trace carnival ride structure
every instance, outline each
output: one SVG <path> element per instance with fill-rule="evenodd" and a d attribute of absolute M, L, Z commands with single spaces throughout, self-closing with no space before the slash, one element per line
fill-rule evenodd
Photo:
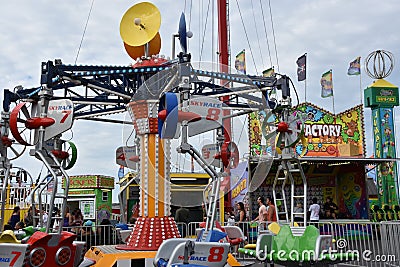
<path fill-rule="evenodd" d="M 9 179 L 12 158 L 8 156 L 9 149 L 20 156 L 13 146 L 18 145 L 8 137 L 10 130 L 19 145 L 33 147 L 29 154 L 43 162 L 51 176 L 36 183 L 30 195 L 32 205 L 47 210 L 51 215 L 57 198 L 62 202 L 61 216 L 49 217 L 45 232 L 36 232 L 25 242 L 0 243 L 1 247 L 10 263 L 29 266 L 112 266 L 120 260 L 145 261 L 146 266 L 176 266 L 180 264 L 196 266 L 211 266 L 240 265 L 229 252 L 230 242 L 218 242 L 227 235 L 220 231 L 216 219 L 217 198 L 221 179 L 229 174 L 229 169 L 237 166 L 239 157 L 237 145 L 229 138 L 230 129 L 228 121 L 232 118 L 260 110 L 274 113 L 276 123 L 265 126 L 264 135 L 279 147 L 280 166 L 274 181 L 274 195 L 289 181 L 292 185 L 290 218 L 283 189 L 283 199 L 286 223 L 293 221 L 294 200 L 303 201 L 305 206 L 307 186 L 305 177 L 293 148 L 295 141 L 301 140 L 302 128 L 301 118 L 291 111 L 290 78 L 280 74 L 270 77 L 260 77 L 233 73 L 226 65 L 220 65 L 204 68 L 191 62 L 191 56 L 187 50 L 187 39 L 191 34 L 186 31 L 185 15 L 181 16 L 178 34 L 182 50 L 176 59 L 170 61 L 148 53 L 158 53 L 158 32 L 161 21 L 158 9 L 150 3 L 139 3 L 127 11 L 121 22 L 120 32 L 128 54 L 144 56 L 134 66 L 81 66 L 65 65 L 59 60 L 43 62 L 41 70 L 41 87 L 32 89 L 18 88 L 13 92 L 4 89 L 1 156 L 5 187 Z M 51 232 L 51 220 L 63 220 L 69 188 L 69 180 L 66 169 L 71 168 L 76 160 L 76 147 L 71 142 L 61 139 L 63 133 L 71 128 L 74 120 L 81 119 L 109 122 L 117 121 L 98 117 L 123 112 L 128 109 L 136 132 L 135 149 L 125 162 L 126 166 L 137 165 L 140 182 L 140 215 L 125 245 L 92 247 L 87 252 L 83 261 L 84 243 L 75 241 L 75 234 L 62 231 L 60 226 L 55 234 Z M 181 238 L 174 221 L 170 216 L 170 171 L 168 158 L 170 154 L 170 139 L 180 139 L 177 152 L 190 155 L 212 179 L 207 189 L 207 219 L 196 241 Z M 216 149 L 213 164 L 208 163 L 190 143 L 188 137 L 216 130 Z M 51 183 L 57 184 L 59 179 L 65 179 L 65 191 L 59 192 L 54 186 L 49 203 L 42 203 L 44 189 Z M 298 195 L 293 192 L 293 172 L 300 172 L 304 185 L 304 192 Z M 283 98 L 279 101 L 269 100 L 269 90 L 280 90 Z M 4 221 L 4 201 L 6 197 L 2 190 L 2 214 L 0 220 Z M 34 219 L 43 224 L 42 217 L 34 214 Z M 11 103 L 16 103 L 15 108 L 9 113 Z M 143 16 L 145 10 L 151 14 Z M 13 235 L 4 231 L 7 236 Z"/>
<path fill-rule="evenodd" d="M 10 256 L 19 249 L 20 255 L 26 255 L 31 264 L 48 264 L 55 261 L 50 257 L 46 257 L 45 251 L 63 248 L 65 242 L 70 243 L 69 254 L 63 251 L 55 253 L 65 255 L 61 263 L 65 265 L 68 261 L 75 266 L 77 261 L 72 258 L 79 258 L 78 245 L 72 246 L 73 235 L 62 232 L 60 227 L 57 234 L 49 233 L 52 219 L 63 219 L 68 188 L 68 176 L 64 169 L 71 167 L 76 159 L 76 149 L 70 154 L 61 148 L 66 142 L 61 139 L 61 134 L 72 127 L 73 119 L 92 119 L 100 115 L 122 112 L 133 97 L 138 101 L 128 105 L 135 119 L 134 123 L 141 138 L 141 163 L 150 160 L 146 153 L 155 157 L 151 161 L 158 157 L 164 157 L 161 147 L 155 146 L 153 153 L 149 152 L 151 145 L 162 141 L 157 136 L 157 120 L 160 116 L 160 124 L 165 124 L 166 132 L 161 129 L 160 136 L 168 137 L 170 127 L 175 127 L 170 115 L 170 99 L 174 98 L 169 91 L 175 90 L 184 92 L 184 105 L 188 106 L 189 84 L 196 84 L 191 97 L 209 95 L 208 100 L 213 102 L 211 112 L 209 117 L 217 118 L 222 109 L 222 102 L 210 98 L 227 95 L 236 100 L 231 106 L 237 110 L 249 107 L 248 103 L 239 103 L 237 96 L 243 93 L 253 92 L 262 87 L 269 87 L 276 83 L 275 79 L 261 78 L 254 82 L 246 76 L 225 74 L 214 72 L 195 70 L 189 64 L 190 55 L 185 52 L 180 54 L 180 64 L 172 65 L 159 57 L 143 63 L 151 66 L 117 67 L 77 66 L 63 65 L 60 60 L 42 63 L 41 87 L 32 89 L 16 88 L 15 92 L 4 91 L 4 108 L 2 137 L 3 141 L 2 158 L 5 168 L 5 187 L 9 177 L 10 160 L 7 156 L 7 148 L 14 143 L 8 137 L 8 126 L 17 142 L 23 146 L 34 146 L 31 155 L 36 157 L 44 163 L 51 175 L 51 179 L 44 179 L 36 184 L 31 194 L 32 206 L 38 202 L 39 210 L 46 209 L 51 214 L 56 199 L 62 199 L 61 217 L 49 218 L 45 233 L 36 232 L 25 244 L 14 244 Z M 155 199 L 151 201 L 151 195 L 143 191 L 141 204 L 147 203 L 150 208 L 143 206 L 141 208 L 143 219 L 147 224 L 150 216 L 153 220 L 164 219 L 169 215 L 168 173 L 162 175 L 167 183 L 164 188 L 160 185 Z M 157 110 L 149 109 L 149 105 L 143 102 L 142 91 L 146 92 L 150 87 L 158 93 L 149 103 L 154 107 L 159 100 L 160 88 L 166 92 L 167 114 L 158 116 Z M 214 169 L 202 164 L 213 177 L 213 184 L 206 229 L 213 230 L 215 217 L 215 192 L 218 188 L 220 175 Z M 62 176 L 66 181 L 66 188 L 62 193 L 54 189 L 47 209 L 42 201 L 41 193 L 52 181 L 55 185 Z M 234 143 L 228 143 L 220 156 L 224 163 L 225 167 L 229 167 L 232 157 L 236 163 L 239 157 L 231 150 L 235 148 Z M 148 190 L 149 185 L 158 183 L 158 171 L 144 170 L 142 182 L 142 187 Z M 201 81 L 198 77 L 234 82 L 244 87 L 235 92 L 235 88 L 228 89 L 223 86 L 217 86 L 212 82 Z M 201 161 L 201 156 L 183 139 L 180 152 L 189 153 Z M 188 118 L 184 115 L 194 116 L 187 111 L 180 119 L 185 137 L 188 133 Z M 163 239 L 180 236 L 175 230 L 172 236 L 164 236 L 145 250 L 156 250 Z M 54 95 L 55 91 L 64 91 L 64 95 L 73 92 L 74 96 L 67 99 Z M 83 95 L 70 89 L 84 84 L 87 89 Z M 180 34 L 182 47 L 184 47 L 185 33 L 181 26 Z M 222 117 L 214 120 L 213 127 L 217 128 L 222 122 Z M 160 82 L 170 81 L 170 88 L 161 88 Z M 150 83 L 153 74 L 156 74 L 156 87 Z M 142 21 L 134 21 L 142 29 L 147 22 Z M 42 217 L 34 214 L 34 218 L 42 225 Z M 9 105 L 19 102 L 9 114 Z M 168 171 L 159 159 L 157 165 Z M 162 193 L 165 194 L 163 201 L 158 201 Z M 173 223 L 170 229 L 177 230 Z M 142 236 L 138 235 L 137 240 L 143 240 Z M 182 76 L 184 83 L 179 87 Z M 247 98 L 255 99 L 250 94 Z M 18 261 L 25 261 L 22 256 Z M 143 109 L 149 111 L 142 114 Z M 220 144 L 224 143 L 220 137 Z M 185 21 L 183 15 L 181 21 Z M 142 245 L 138 249 L 144 249 Z"/>
<path fill-rule="evenodd" d="M 396 150 L 394 134 L 395 134 L 394 115 L 394 107 L 399 105 L 399 96 L 398 87 L 383 79 L 390 75 L 394 66 L 394 60 L 393 55 L 388 51 L 382 50 L 378 50 L 369 54 L 366 60 L 366 66 L 367 74 L 372 78 L 377 80 L 364 90 L 365 106 L 372 109 L 372 116 L 374 143 L 374 153 L 376 158 L 396 159 Z M 399 204 L 400 193 L 399 188 L 400 184 L 397 178 L 398 174 L 397 166 L 396 162 L 390 161 L 377 165 L 377 185 L 379 202 L 380 206 L 388 205 L 389 209 Z"/>
<path fill-rule="evenodd" d="M 38 230 L 21 242 L 16 239 L 12 231 L 3 231 L 0 244 L 1 250 L 5 255 L 4 260 L 10 266 L 47 266 L 55 264 L 59 266 L 77 266 L 81 259 L 84 252 L 85 242 L 74 241 L 77 235 L 67 232 L 62 232 L 62 227 L 51 233 L 52 227 L 51 222 L 64 219 L 53 212 L 55 200 L 60 200 L 63 214 L 65 212 L 69 181 L 65 168 L 72 166 L 74 155 L 62 150 L 65 141 L 61 140 L 61 134 L 72 127 L 72 112 L 73 108 L 71 100 L 51 100 L 52 92 L 47 87 L 37 91 L 38 99 L 31 104 L 24 101 L 20 102 L 10 113 L 9 111 L 11 100 L 7 97 L 8 91 L 6 91 L 3 104 L 2 123 L 2 140 L 7 141 L 2 143 L 2 164 L 4 175 L 1 196 L 1 226 L 3 227 L 5 209 L 7 200 L 12 192 L 6 189 L 11 176 L 10 172 L 12 165 L 6 151 L 10 148 L 17 156 L 22 155 L 12 148 L 14 140 L 7 137 L 9 129 L 16 141 L 23 146 L 34 146 L 31 155 L 41 160 L 46 167 L 50 175 L 36 182 L 29 195 L 24 197 L 21 201 L 29 201 L 32 207 L 38 207 L 38 213 L 36 208 L 32 208 L 33 225 L 44 226 L 43 231 Z M 47 204 L 42 202 L 45 189 L 52 183 L 57 185 L 60 178 L 65 179 L 66 190 L 59 193 L 55 185 Z M 48 222 L 44 222 L 42 214 L 43 210 L 49 213 Z"/>
<path fill-rule="evenodd" d="M 297 124 L 291 129 L 285 120 L 291 106 L 289 80 L 287 76 L 273 77 L 252 77 L 224 72 L 196 69 L 190 61 L 190 56 L 187 52 L 184 17 L 182 14 L 179 33 L 182 51 L 178 56 L 178 62 L 152 76 L 139 87 L 128 106 L 138 138 L 138 152 L 132 156 L 138 158 L 141 194 L 140 208 L 141 216 L 136 223 L 126 245 L 92 248 L 86 255 L 86 262 L 92 261 L 97 265 L 111 265 L 122 259 L 140 259 L 144 257 L 154 258 L 154 266 L 170 266 L 180 263 L 207 266 L 225 266 L 227 262 L 235 260 L 228 257 L 229 243 L 217 242 L 227 235 L 216 229 L 216 208 L 221 178 L 228 174 L 229 168 L 237 167 L 238 161 L 237 145 L 225 137 L 224 120 L 258 110 L 279 106 L 279 130 L 283 136 L 280 141 L 284 155 L 282 169 L 288 174 L 284 178 L 277 176 L 277 181 L 286 180 L 294 170 L 290 161 L 295 160 L 292 147 L 295 142 L 286 136 L 301 135 Z M 206 221 L 198 236 L 197 241 L 182 239 L 168 216 L 170 203 L 169 194 L 169 170 L 167 157 L 170 149 L 169 139 L 180 138 L 180 144 L 176 150 L 180 153 L 187 153 L 211 176 L 211 181 L 206 201 L 208 205 Z M 204 160 L 199 152 L 189 143 L 187 138 L 213 129 L 217 130 L 217 150 L 213 157 L 217 160 L 213 166 Z M 283 100 L 278 104 L 268 99 L 268 91 L 277 88 L 283 92 Z M 232 113 L 223 117 L 223 109 L 229 109 Z M 228 101 L 221 101 L 220 97 L 228 97 Z M 305 194 L 296 197 L 305 199 Z M 133 21 L 142 21 L 140 18 Z M 220 168 L 219 173 L 215 167 Z M 301 168 L 299 163 L 297 168 Z"/>

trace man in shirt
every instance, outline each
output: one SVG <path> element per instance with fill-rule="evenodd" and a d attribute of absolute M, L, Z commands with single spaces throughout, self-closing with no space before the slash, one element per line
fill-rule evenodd
<path fill-rule="evenodd" d="M 179 230 L 182 237 L 185 237 L 186 235 L 186 229 L 187 225 L 189 222 L 190 211 L 186 208 L 181 206 L 180 208 L 176 210 L 175 216 L 175 220 L 177 224 Z"/>
<path fill-rule="evenodd" d="M 326 204 L 325 202 L 324 207 L 325 217 L 328 219 L 336 219 L 336 211 L 338 210 L 338 206 L 333 202 L 331 197 L 328 196 L 326 200 Z"/>
<path fill-rule="evenodd" d="M 267 208 L 264 204 L 264 198 L 261 196 L 257 198 L 257 202 L 259 206 L 259 213 L 258 215 L 252 222 L 258 221 L 260 228 L 260 230 L 266 229 L 265 228 L 267 220 Z"/>
<path fill-rule="evenodd" d="M 179 223 L 189 223 L 189 219 L 190 211 L 186 208 L 181 206 L 177 211 L 176 209 L 175 217 L 175 221 Z"/>
<path fill-rule="evenodd" d="M 267 209 L 267 221 L 270 222 L 276 222 L 277 220 L 276 209 L 274 205 L 272 197 L 267 197 L 266 202 L 268 208 Z"/>
<path fill-rule="evenodd" d="M 312 204 L 309 209 L 310 213 L 310 222 L 318 222 L 319 220 L 319 216 L 320 208 L 319 204 L 317 204 L 318 201 L 316 197 L 315 196 L 312 200 Z"/>

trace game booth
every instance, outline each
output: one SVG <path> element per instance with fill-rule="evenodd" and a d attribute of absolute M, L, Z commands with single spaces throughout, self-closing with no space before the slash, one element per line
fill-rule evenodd
<path fill-rule="evenodd" d="M 101 175 L 79 175 L 75 176 L 70 176 L 70 183 L 67 204 L 71 212 L 78 207 L 82 212 L 84 220 L 89 220 L 101 222 L 104 219 L 110 219 L 112 211 L 112 191 L 114 188 L 114 177 Z M 65 189 L 65 182 L 63 179 L 63 189 Z"/>
<path fill-rule="evenodd" d="M 365 135 L 363 106 L 359 105 L 338 114 L 334 114 L 310 103 L 303 103 L 293 108 L 293 112 L 300 111 L 303 117 L 297 123 L 304 130 L 304 136 L 295 147 L 307 180 L 308 189 L 307 196 L 307 205 L 311 205 L 312 200 L 315 196 L 322 207 L 327 198 L 331 197 L 338 207 L 337 218 L 356 219 L 368 219 L 368 196 L 366 178 L 366 164 L 374 164 L 374 159 L 365 158 Z M 249 114 L 249 129 L 251 157 L 249 163 L 249 178 L 263 180 L 262 184 L 250 196 L 250 203 L 255 203 L 250 208 L 250 215 L 254 218 L 258 213 L 258 206 L 255 200 L 260 196 L 272 196 L 272 186 L 279 162 L 275 159 L 270 167 L 268 175 L 255 169 L 263 163 L 259 160 L 274 148 L 267 145 L 260 131 L 264 119 L 268 119 L 265 113 L 263 111 Z M 295 190 L 302 190 L 302 181 L 300 175 L 294 175 L 295 185 Z M 286 186 L 285 191 L 286 196 L 290 196 L 290 186 Z M 242 173 L 247 176 L 247 171 Z M 241 188 L 246 188 L 242 184 Z"/>

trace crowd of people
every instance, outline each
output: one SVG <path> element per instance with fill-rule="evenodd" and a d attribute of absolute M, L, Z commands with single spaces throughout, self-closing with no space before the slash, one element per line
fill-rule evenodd
<path fill-rule="evenodd" d="M 321 205 L 318 202 L 318 200 L 315 196 L 312 200 L 312 204 L 309 208 L 310 220 L 310 222 L 317 222 L 321 219 L 319 218 L 329 219 L 337 219 L 338 214 L 339 210 L 338 206 L 334 203 L 332 198 L 331 197 L 327 197 L 325 202 L 322 207 L 324 209 L 321 209 Z"/>
<path fill-rule="evenodd" d="M 267 223 L 271 222 L 275 222 L 277 221 L 276 208 L 273 201 L 272 197 L 267 197 L 265 202 L 264 198 L 261 196 L 257 198 L 257 202 L 259 206 L 258 212 L 258 216 L 254 219 L 253 218 L 252 222 L 258 222 L 260 229 L 261 230 L 262 230 L 266 229 Z"/>
<path fill-rule="evenodd" d="M 21 240 L 31 233 L 31 231 L 43 231 L 50 219 L 51 231 L 57 231 L 61 226 L 63 231 L 68 231 L 77 234 L 77 240 L 88 242 L 108 245 L 117 242 L 112 230 L 113 224 L 108 218 L 102 218 L 96 224 L 90 220 L 84 220 L 83 214 L 79 208 L 75 208 L 71 213 L 69 207 L 67 206 L 63 217 L 61 214 L 59 207 L 53 207 L 51 216 L 44 210 L 39 210 L 34 206 L 32 206 L 21 215 L 21 209 L 19 206 L 15 206 L 12 213 L 1 230 L 9 230 L 13 231 L 17 239 Z M 31 229 L 28 227 L 34 227 Z"/>
<path fill-rule="evenodd" d="M 277 207 L 275 207 L 272 197 L 265 197 L 261 196 L 257 198 L 258 210 L 258 214 L 254 219 L 248 218 L 243 202 L 236 203 L 234 211 L 228 212 L 226 221 L 230 224 L 239 223 L 248 221 L 253 223 L 257 222 L 263 230 L 268 223 L 277 221 L 277 213 L 283 209 L 282 205 L 277 201 Z M 294 221 L 301 225 L 304 221 L 304 216 L 307 216 L 307 220 L 311 222 L 317 222 L 321 219 L 337 219 L 339 210 L 338 206 L 333 201 L 332 197 L 327 196 L 325 203 L 322 205 L 318 203 L 318 199 L 314 197 L 306 213 L 301 202 L 296 203 L 293 211 L 294 215 Z"/>
<path fill-rule="evenodd" d="M 49 219 L 49 214 L 45 209 L 39 210 L 35 206 L 30 206 L 28 210 L 25 212 L 23 220 L 21 217 L 21 209 L 19 206 L 15 206 L 11 215 L 8 220 L 5 228 L 14 230 L 18 224 L 25 227 L 29 226 L 40 227 L 46 227 Z M 70 228 L 82 226 L 84 222 L 83 217 L 81 210 L 77 207 L 71 214 L 68 206 L 65 211 L 63 223 L 62 222 L 61 227 L 70 227 Z M 58 229 L 60 226 L 60 220 L 54 218 L 61 217 L 60 211 L 58 207 L 54 207 L 52 211 L 51 220 L 50 224 L 53 229 Z M 33 219 L 36 214 L 36 220 Z M 34 220 L 37 223 L 34 226 Z"/>
<path fill-rule="evenodd" d="M 70 212 L 70 208 L 67 206 L 64 213 L 63 222 L 56 218 L 61 218 L 60 210 L 56 207 L 53 208 L 53 214 L 49 216 L 45 210 L 34 210 L 32 205 L 25 214 L 21 221 L 21 210 L 19 206 L 15 206 L 11 215 L 8 220 L 4 229 L 18 230 L 27 226 L 46 227 L 49 217 L 51 218 L 51 225 L 53 229 L 58 229 L 58 227 L 62 227 L 70 231 L 77 233 L 82 230 L 82 226 L 86 226 L 84 220 L 81 210 L 77 208 Z M 260 230 L 266 229 L 267 224 L 278 220 L 277 213 L 282 207 L 275 207 L 273 199 L 269 196 L 264 199 L 263 195 L 257 198 L 258 210 L 258 214 L 254 219 L 250 218 L 243 202 L 237 202 L 234 208 L 228 210 L 226 218 L 226 222 L 231 225 L 237 225 L 242 227 L 244 222 L 257 223 Z M 326 198 L 326 202 L 322 205 L 318 204 L 318 199 L 314 197 L 311 204 L 308 209 L 307 218 L 310 222 L 314 223 L 318 222 L 320 218 L 329 219 L 337 219 L 338 207 L 330 196 Z M 187 224 L 190 222 L 190 210 L 181 206 L 175 213 L 175 222 Z M 304 208 L 300 202 L 294 207 L 295 221 L 301 224 L 304 220 Z M 205 221 L 207 216 L 206 205 L 202 202 L 202 212 L 203 221 Z M 37 225 L 34 225 L 34 214 L 37 216 L 35 221 Z M 180 229 L 182 235 L 185 236 L 184 230 Z M 41 221 L 37 218 L 41 215 Z"/>

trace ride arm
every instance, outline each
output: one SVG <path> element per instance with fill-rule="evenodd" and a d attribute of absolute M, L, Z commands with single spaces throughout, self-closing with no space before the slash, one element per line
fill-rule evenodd
<path fill-rule="evenodd" d="M 178 149 L 178 152 L 183 153 L 187 153 L 193 157 L 196 162 L 200 165 L 213 180 L 213 181 L 217 179 L 218 179 L 219 175 L 218 174 L 213 168 L 208 165 L 206 161 L 202 158 L 201 154 L 191 145 L 187 143 L 186 144 L 182 144 Z"/>

